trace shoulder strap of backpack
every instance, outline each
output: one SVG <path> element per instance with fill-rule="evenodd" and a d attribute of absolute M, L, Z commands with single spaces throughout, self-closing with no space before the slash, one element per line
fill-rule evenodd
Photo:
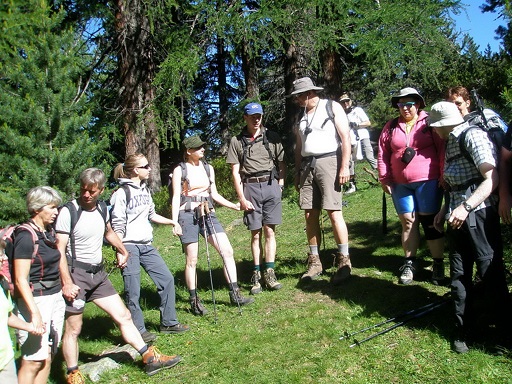
<path fill-rule="evenodd" d="M 25 230 L 29 232 L 31 234 L 34 247 L 32 255 L 32 259 L 37 255 L 39 244 L 38 239 L 39 241 L 37 234 L 30 224 L 26 223 L 24 223 L 17 226 L 16 230 L 20 229 L 21 230 Z"/>
<path fill-rule="evenodd" d="M 126 203 L 128 206 L 128 204 L 131 199 L 131 191 L 129 185 L 125 184 L 121 184 L 120 187 L 121 188 L 124 190 L 126 198 Z"/>
<path fill-rule="evenodd" d="M 82 212 L 79 204 L 77 202 L 78 210 L 72 200 L 64 205 L 68 210 L 70 214 L 70 226 L 69 239 L 71 254 L 71 265 L 72 273 L 74 270 L 74 262 L 76 258 L 75 237 L 74 230 Z"/>
<path fill-rule="evenodd" d="M 322 129 L 328 121 L 332 121 L 334 124 L 334 118 L 333 105 L 333 101 L 332 99 L 328 99 L 326 103 L 326 111 L 328 116 L 325 120 L 321 126 Z"/>

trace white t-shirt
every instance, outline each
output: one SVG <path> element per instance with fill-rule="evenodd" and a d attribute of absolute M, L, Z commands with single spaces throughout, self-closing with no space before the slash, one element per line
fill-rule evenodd
<path fill-rule="evenodd" d="M 13 310 L 13 304 L 10 298 L 10 296 L 8 297 L 4 294 L 4 290 L 0 286 L 0 371 L 13 359 L 14 355 L 13 345 L 11 340 L 7 323 L 9 315 Z"/>
<path fill-rule="evenodd" d="M 105 222 L 102 215 L 98 209 L 91 211 L 82 210 L 80 217 L 74 229 L 75 241 L 76 260 L 86 263 L 93 264 L 100 264 L 103 258 L 102 253 L 103 238 L 105 233 Z M 67 207 L 63 207 L 60 211 L 56 223 L 56 232 L 70 235 L 70 230 L 71 220 L 69 211 Z M 66 254 L 71 258 L 71 250 L 70 241 L 68 241 Z M 77 208 L 76 199 L 72 202 Z M 107 221 L 109 220 L 107 210 Z"/>
<path fill-rule="evenodd" d="M 358 107 L 354 107 L 347 115 L 348 121 L 358 124 L 358 125 L 364 122 L 369 121 L 368 117 L 362 108 Z M 370 139 L 369 131 L 365 128 L 358 128 L 357 131 L 360 139 Z M 356 144 L 356 138 L 355 134 L 351 128 L 350 134 L 351 136 L 351 144 L 354 145 Z"/>
<path fill-rule="evenodd" d="M 314 112 L 309 114 L 305 113 L 299 124 L 299 133 L 302 143 L 301 155 L 304 157 L 309 156 L 320 155 L 336 151 L 339 146 L 339 140 L 334 123 L 328 117 L 326 106 L 327 100 L 321 98 Z M 305 130 L 309 127 L 312 131 L 307 135 L 305 135 Z"/>

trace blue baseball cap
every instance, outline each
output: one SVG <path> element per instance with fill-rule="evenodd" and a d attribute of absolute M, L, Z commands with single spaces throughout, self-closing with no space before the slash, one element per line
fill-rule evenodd
<path fill-rule="evenodd" d="M 248 115 L 259 114 L 263 114 L 263 111 L 262 106 L 258 103 L 248 103 L 244 108 L 244 114 Z"/>

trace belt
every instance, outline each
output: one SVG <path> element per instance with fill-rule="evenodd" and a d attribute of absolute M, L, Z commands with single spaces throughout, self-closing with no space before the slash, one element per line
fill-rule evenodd
<path fill-rule="evenodd" d="M 258 183 L 267 182 L 269 181 L 271 176 L 269 175 L 264 175 L 266 176 L 253 177 L 249 177 L 245 179 L 244 178 L 244 183 Z"/>
<path fill-rule="evenodd" d="M 98 264 L 92 264 L 86 263 L 76 260 L 72 260 L 68 257 L 68 265 L 74 267 L 84 270 L 88 273 L 92 273 L 94 274 L 103 270 L 105 266 L 104 267 L 104 263 Z"/>
<path fill-rule="evenodd" d="M 36 290 L 43 290 L 52 288 L 58 285 L 60 285 L 60 281 L 58 278 L 57 280 L 47 281 L 41 281 L 30 284 L 32 285 L 32 289 Z"/>

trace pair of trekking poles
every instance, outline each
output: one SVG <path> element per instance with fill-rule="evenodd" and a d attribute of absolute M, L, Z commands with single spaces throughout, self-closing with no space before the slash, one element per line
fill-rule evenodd
<path fill-rule="evenodd" d="M 442 300 L 432 303 L 423 306 L 400 314 L 396 316 L 387 319 L 381 322 L 350 333 L 346 331 L 338 340 L 345 340 L 350 339 L 357 335 L 383 326 L 390 323 L 394 322 L 396 323 L 361 340 L 354 339 L 352 344 L 348 347 L 352 348 L 375 338 L 391 331 L 413 320 L 421 317 L 431 312 L 447 303 L 451 300 L 448 293 L 444 295 Z"/>
<path fill-rule="evenodd" d="M 218 236 L 212 219 L 209 206 L 207 201 L 200 203 L 197 209 L 198 216 L 197 219 L 202 221 L 206 250 L 207 261 L 209 272 L 211 292 L 214 312 L 214 322 L 217 323 L 217 315 L 215 295 L 211 265 L 211 262 L 209 250 L 208 235 L 207 218 L 214 238 L 218 248 L 219 253 L 223 262 L 224 268 L 230 283 L 234 283 L 231 278 L 221 246 L 218 240 Z M 242 315 L 242 311 L 238 295 L 235 291 L 234 295 L 238 308 L 239 314 Z"/>

